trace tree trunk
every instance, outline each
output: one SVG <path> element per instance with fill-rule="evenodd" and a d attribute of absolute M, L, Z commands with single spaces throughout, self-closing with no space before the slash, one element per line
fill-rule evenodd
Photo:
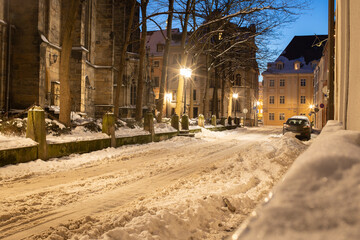
<path fill-rule="evenodd" d="M 204 90 L 204 94 L 202 104 L 203 104 L 202 113 L 205 117 L 206 118 L 205 114 L 208 112 L 208 107 L 207 103 L 208 97 L 208 91 L 210 79 L 210 71 L 207 69 L 209 69 L 210 61 L 210 57 L 207 53 L 206 55 L 206 80 Z"/>
<path fill-rule="evenodd" d="M 233 94 L 233 89 L 230 83 L 229 90 L 229 95 L 228 108 L 228 112 L 227 117 L 231 116 L 232 114 L 232 110 Z"/>
<path fill-rule="evenodd" d="M 222 76 L 223 74 L 223 76 L 221 80 L 222 85 L 221 88 L 222 86 L 221 93 L 221 117 L 225 116 L 225 101 L 224 103 L 225 95 L 225 89 L 226 85 L 225 72 L 223 67 Z"/>
<path fill-rule="evenodd" d="M 169 52 L 171 40 L 171 34 L 173 15 L 173 8 L 174 0 L 169 0 L 169 13 L 167 23 L 167 34 L 165 43 L 165 47 L 163 56 L 163 60 L 161 78 L 159 95 L 159 99 L 157 105 L 157 109 L 158 113 L 157 117 L 157 121 L 160 122 L 162 121 L 163 110 L 164 108 L 164 103 L 165 87 L 167 76 L 168 61 L 169 57 Z"/>
<path fill-rule="evenodd" d="M 140 45 L 140 52 L 138 81 L 137 88 L 136 111 L 135 120 L 140 121 L 142 117 L 142 105 L 143 99 L 144 77 L 145 58 L 146 48 L 146 39 L 147 33 L 146 16 L 146 12 L 147 8 L 148 0 L 141 0 L 141 9 L 143 22 L 142 23 L 142 29 Z"/>
<path fill-rule="evenodd" d="M 182 36 L 181 45 L 182 57 L 181 62 L 181 66 L 182 68 L 187 66 L 187 55 L 185 52 L 185 47 L 187 36 L 187 29 L 190 13 L 191 3 L 195 0 L 187 0 L 186 7 L 185 17 L 184 19 Z M 180 75 L 179 74 L 179 79 L 178 83 L 177 94 L 176 104 L 175 113 L 180 116 L 181 115 L 182 101 L 184 93 L 184 77 Z"/>
<path fill-rule="evenodd" d="M 126 32 L 126 34 L 121 53 L 118 77 L 116 82 L 117 86 L 116 87 L 116 91 L 114 101 L 114 113 L 115 117 L 118 117 L 119 113 L 119 109 L 120 91 L 121 89 L 123 76 L 125 68 L 126 60 L 126 54 L 129 43 L 132 30 L 132 26 L 134 17 L 136 2 L 136 0 L 131 0 L 132 2 L 131 12 L 130 13 L 128 25 Z"/>
<path fill-rule="evenodd" d="M 194 118 L 193 111 L 194 102 L 193 97 L 193 83 L 190 83 L 190 95 L 189 93 L 190 99 L 189 114 L 189 118 Z M 195 76 L 194 78 L 196 78 Z"/>
<path fill-rule="evenodd" d="M 70 83 L 69 76 L 70 60 L 71 54 L 74 35 L 75 23 L 77 16 L 78 11 L 81 1 L 79 0 L 66 0 L 65 4 L 66 10 L 65 23 L 62 29 L 62 48 L 60 60 L 60 117 L 60 121 L 68 127 L 70 126 L 71 122 L 70 116 L 71 112 L 71 102 Z"/>

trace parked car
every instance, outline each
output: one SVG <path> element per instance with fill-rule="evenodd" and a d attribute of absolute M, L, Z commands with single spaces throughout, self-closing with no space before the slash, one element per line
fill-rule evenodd
<path fill-rule="evenodd" d="M 294 116 L 290 118 L 283 124 L 283 134 L 287 133 L 285 132 L 290 132 L 297 133 L 296 137 L 297 136 L 299 138 L 305 138 L 310 141 L 312 129 L 311 124 L 309 120 L 306 116 Z"/>

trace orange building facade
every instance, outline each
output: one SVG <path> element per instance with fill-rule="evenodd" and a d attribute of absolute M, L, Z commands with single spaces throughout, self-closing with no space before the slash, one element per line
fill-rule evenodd
<path fill-rule="evenodd" d="M 293 39 L 276 61 L 272 63 L 268 63 L 268 68 L 263 74 L 263 119 L 264 125 L 282 125 L 290 117 L 297 115 L 306 115 L 312 122 L 314 116 L 312 112 L 314 104 L 314 70 L 318 63 L 322 55 L 322 51 L 323 45 L 319 46 L 315 44 L 327 38 L 324 34 L 319 36 L 296 36 Z"/>

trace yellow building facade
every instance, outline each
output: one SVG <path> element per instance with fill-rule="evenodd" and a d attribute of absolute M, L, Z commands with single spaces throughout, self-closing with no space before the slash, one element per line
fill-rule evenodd
<path fill-rule="evenodd" d="M 287 47 L 274 63 L 268 63 L 268 68 L 263 74 L 263 119 L 264 125 L 282 125 L 289 118 L 296 115 L 304 115 L 308 117 L 310 121 L 314 121 L 312 111 L 314 91 L 313 83 L 314 77 L 314 70 L 318 62 L 322 55 L 322 46 L 317 46 L 316 43 L 326 39 L 326 35 L 320 35 L 318 36 L 295 36 Z"/>

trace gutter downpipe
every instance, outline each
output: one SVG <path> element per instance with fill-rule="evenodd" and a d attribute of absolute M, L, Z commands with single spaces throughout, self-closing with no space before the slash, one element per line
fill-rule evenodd
<path fill-rule="evenodd" d="M 328 105 L 327 120 L 334 120 L 334 68 L 334 0 L 329 0 L 328 3 L 329 6 L 328 11 L 328 30 L 329 50 L 329 70 L 328 74 L 329 88 L 329 100 Z"/>

